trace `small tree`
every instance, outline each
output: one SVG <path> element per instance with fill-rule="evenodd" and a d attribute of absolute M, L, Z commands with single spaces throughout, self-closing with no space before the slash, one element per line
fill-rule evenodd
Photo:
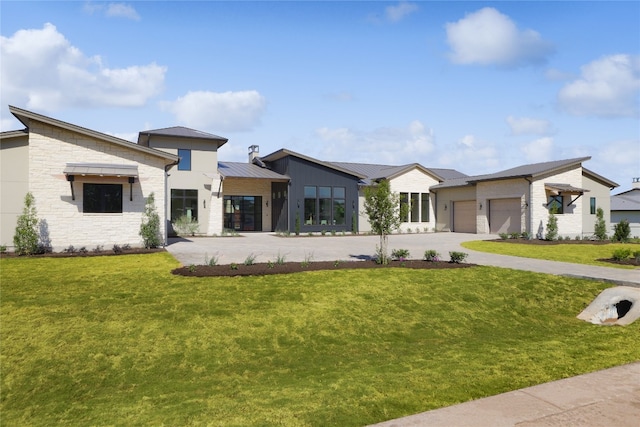
<path fill-rule="evenodd" d="M 631 231 L 630 229 L 630 225 L 627 219 L 622 219 L 619 223 L 614 226 L 614 240 L 621 242 L 628 242 Z"/>
<path fill-rule="evenodd" d="M 160 231 L 160 218 L 156 210 L 154 193 L 152 192 L 146 200 L 145 209 L 143 216 L 139 234 L 143 240 L 144 248 L 157 248 L 162 244 L 162 240 Z"/>
<path fill-rule="evenodd" d="M 596 215 L 597 219 L 594 228 L 594 234 L 598 240 L 607 240 L 606 224 L 604 218 L 604 212 L 602 208 L 598 207 L 596 211 Z"/>
<path fill-rule="evenodd" d="M 545 235 L 545 240 L 553 241 L 557 239 L 558 235 L 558 231 L 557 218 L 555 214 L 557 213 L 557 209 L 554 205 L 549 211 L 549 215 L 547 225 L 547 231 Z"/>
<path fill-rule="evenodd" d="M 372 231 L 380 236 L 380 245 L 377 250 L 378 262 L 385 265 L 389 262 L 388 249 L 388 235 L 400 227 L 402 211 L 406 210 L 406 206 L 400 207 L 399 198 L 399 194 L 391 192 L 389 182 L 383 179 L 375 186 L 365 188 L 365 196 L 364 209 L 369 219 L 371 225 Z"/>
<path fill-rule="evenodd" d="M 38 224 L 37 211 L 35 207 L 35 199 L 31 192 L 29 192 L 25 195 L 23 212 L 18 218 L 13 240 L 15 248 L 15 252 L 19 255 L 31 255 L 38 252 L 39 237 L 37 228 Z"/>

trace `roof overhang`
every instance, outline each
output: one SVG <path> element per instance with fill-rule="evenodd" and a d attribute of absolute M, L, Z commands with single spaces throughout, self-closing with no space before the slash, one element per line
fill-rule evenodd
<path fill-rule="evenodd" d="M 67 163 L 63 173 L 68 176 L 90 176 L 113 177 L 132 177 L 136 178 L 139 176 L 137 165 L 109 164 L 87 163 Z"/>
<path fill-rule="evenodd" d="M 545 183 L 545 190 L 550 192 L 553 195 L 581 195 L 585 193 L 591 190 L 575 187 L 569 184 L 557 183 Z"/>

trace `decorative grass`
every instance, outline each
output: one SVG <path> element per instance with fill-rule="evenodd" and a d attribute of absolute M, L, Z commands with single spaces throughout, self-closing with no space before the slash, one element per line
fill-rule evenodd
<path fill-rule="evenodd" d="M 632 266 L 616 264 L 602 261 L 598 261 L 598 259 L 611 259 L 614 251 L 621 248 L 629 248 L 632 252 L 640 250 L 640 245 L 631 243 L 587 244 L 569 244 L 539 245 L 522 243 L 510 243 L 491 241 L 470 241 L 462 243 L 463 248 L 484 252 L 530 258 L 600 266 L 615 268 L 621 268 L 632 269 L 636 267 Z"/>
<path fill-rule="evenodd" d="M 115 257 L 0 260 L 1 412 L 3 425 L 71 425 L 360 426 L 638 360 L 640 359 L 640 326 L 601 327 L 574 318 L 607 285 L 597 282 L 486 267 L 451 270 L 346 270 L 257 277 L 219 278 L 188 278 L 168 273 L 179 264 L 167 253 Z"/>

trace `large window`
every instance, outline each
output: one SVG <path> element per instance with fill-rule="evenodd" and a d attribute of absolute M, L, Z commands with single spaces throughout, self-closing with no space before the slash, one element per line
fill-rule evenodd
<path fill-rule="evenodd" d="M 122 192 L 122 184 L 99 184 L 83 183 L 83 213 L 122 213 L 123 209 Z"/>
<path fill-rule="evenodd" d="M 409 205 L 408 207 L 409 199 L 409 193 L 400 193 L 400 204 L 401 222 L 408 222 L 409 218 Z"/>
<path fill-rule="evenodd" d="M 422 222 L 429 222 L 430 218 L 430 197 L 429 193 L 422 193 L 421 206 L 421 218 Z"/>
<path fill-rule="evenodd" d="M 192 189 L 171 189 L 171 221 L 174 222 L 180 217 L 185 216 L 194 220 L 198 220 L 198 190 Z"/>
<path fill-rule="evenodd" d="M 410 208 L 411 218 L 411 222 L 420 222 L 420 217 L 419 213 L 420 205 L 420 194 L 418 193 L 411 193 L 411 201 Z"/>
<path fill-rule="evenodd" d="M 262 196 L 224 196 L 224 225 L 225 229 L 240 231 L 262 231 Z"/>
<path fill-rule="evenodd" d="M 563 214 L 563 196 L 559 195 L 553 195 L 549 197 L 549 201 L 547 206 L 549 210 L 549 212 L 554 212 L 557 214 Z"/>
<path fill-rule="evenodd" d="M 595 215 L 596 213 L 596 199 L 595 197 L 591 197 L 590 200 L 590 214 Z"/>
<path fill-rule="evenodd" d="M 190 171 L 191 169 L 191 150 L 189 149 L 178 149 L 178 155 L 180 159 L 178 166 L 178 170 Z"/>
<path fill-rule="evenodd" d="M 313 186 L 304 186 L 304 225 L 345 225 L 346 221 L 346 215 L 345 211 L 346 203 L 345 199 L 346 193 L 345 187 Z"/>

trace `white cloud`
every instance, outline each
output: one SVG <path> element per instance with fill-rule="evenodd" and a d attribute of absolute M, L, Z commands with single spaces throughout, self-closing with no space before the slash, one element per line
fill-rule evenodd
<path fill-rule="evenodd" d="M 105 106 L 126 107 L 136 107 L 144 105 L 150 98 L 160 93 L 163 86 L 166 68 L 153 63 L 146 65 L 135 65 L 125 68 L 112 69 L 103 66 L 102 58 L 98 56 L 88 57 L 75 47 L 51 24 L 47 23 L 40 29 L 19 30 L 11 37 L 0 37 L 1 79 L 3 102 L 38 110 L 55 111 L 64 107 L 101 107 Z"/>
<path fill-rule="evenodd" d="M 451 168 L 470 175 L 474 175 L 495 172 L 500 164 L 500 156 L 498 151 L 492 143 L 480 140 L 475 135 L 467 134 L 457 141 L 455 145 L 451 145 L 444 147 L 440 147 L 440 152 L 437 163 L 440 167 Z M 435 161 L 426 161 L 421 163 L 428 167 L 436 167 Z"/>
<path fill-rule="evenodd" d="M 543 137 L 522 146 L 521 149 L 526 157 L 526 163 L 536 163 L 549 161 L 553 159 L 554 155 L 554 140 L 550 137 Z"/>
<path fill-rule="evenodd" d="M 453 62 L 461 64 L 471 64 L 509 66 L 518 66 L 544 63 L 553 51 L 553 46 L 542 38 L 538 32 L 528 29 L 520 30 L 510 18 L 493 8 L 488 7 L 467 15 L 456 23 L 446 23 L 447 41 L 452 50 L 450 58 Z"/>
<path fill-rule="evenodd" d="M 108 17 L 123 18 L 139 21 L 141 18 L 133 6 L 123 3 L 112 3 L 106 4 L 102 3 L 86 2 L 83 8 L 88 14 L 99 13 L 104 13 L 104 15 Z"/>
<path fill-rule="evenodd" d="M 174 101 L 166 101 L 161 103 L 161 107 L 175 115 L 176 119 L 187 126 L 199 129 L 210 129 L 216 131 L 247 131 L 258 125 L 266 107 L 266 99 L 258 92 L 254 90 L 247 91 L 229 92 L 191 91 Z"/>
<path fill-rule="evenodd" d="M 525 117 L 516 118 L 512 116 L 507 117 L 507 122 L 510 127 L 512 135 L 534 134 L 537 135 L 547 135 L 552 132 L 550 121 Z"/>
<path fill-rule="evenodd" d="M 416 120 L 401 128 L 393 127 L 381 128 L 370 131 L 358 131 L 347 128 L 318 128 L 315 134 L 323 140 L 314 156 L 324 160 L 346 161 L 369 163 L 381 163 L 393 165 L 405 164 L 418 162 L 425 164 L 427 157 L 434 149 L 433 134 L 432 130 L 426 127 L 420 121 Z M 348 159 L 345 159 L 345 153 L 349 153 Z"/>
<path fill-rule="evenodd" d="M 558 101 L 561 108 L 573 115 L 584 116 L 619 117 L 639 115 L 638 97 L 640 90 L 640 56 L 619 54 L 601 58 L 581 67 L 581 77 L 563 87 L 558 94 Z"/>
<path fill-rule="evenodd" d="M 419 9 L 418 5 L 414 3 L 410 3 L 405 1 L 401 1 L 398 5 L 394 6 L 389 6 L 385 8 L 385 15 L 386 19 L 392 22 L 399 22 L 407 16 L 415 12 Z"/>
<path fill-rule="evenodd" d="M 623 140 L 615 141 L 605 144 L 600 148 L 596 157 L 602 161 L 610 165 L 614 170 L 620 167 L 627 167 L 630 169 L 635 169 L 633 173 L 635 177 L 640 171 L 640 150 L 637 149 L 640 147 L 640 139 L 631 139 L 627 140 Z M 631 173 L 628 177 L 631 178 Z"/>

